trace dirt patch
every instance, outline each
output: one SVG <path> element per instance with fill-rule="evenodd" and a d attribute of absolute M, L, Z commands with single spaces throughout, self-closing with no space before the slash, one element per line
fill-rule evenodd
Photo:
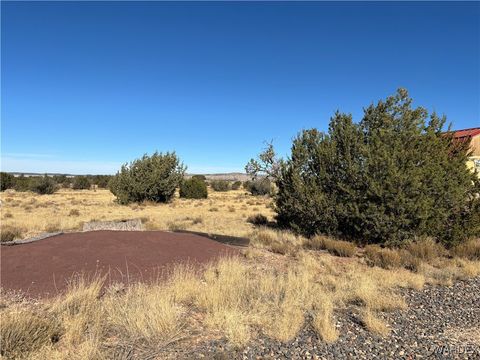
<path fill-rule="evenodd" d="M 70 278 L 78 273 L 89 277 L 100 275 L 107 275 L 107 284 L 120 282 L 125 283 L 137 281 L 153 281 L 163 276 L 174 263 L 187 262 L 197 265 L 203 264 L 220 256 L 238 254 L 237 250 L 204 237 L 193 234 L 183 234 L 158 231 L 94 231 L 90 232 L 62 234 L 35 242 L 18 245 L 1 247 L 1 285 L 3 290 L 14 291 L 21 291 L 32 297 L 43 297 L 55 295 L 65 289 Z"/>

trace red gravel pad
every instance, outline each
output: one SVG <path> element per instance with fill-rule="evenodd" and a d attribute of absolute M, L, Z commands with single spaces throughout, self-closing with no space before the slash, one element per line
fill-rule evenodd
<path fill-rule="evenodd" d="M 175 233 L 156 231 L 94 231 L 90 232 L 63 234 L 26 244 L 10 246 L 1 246 L 1 286 L 3 290 L 20 291 L 32 297 L 40 297 L 53 296 L 64 290 L 72 276 L 79 274 L 89 277 L 107 275 L 107 284 L 117 282 L 150 281 L 158 279 L 174 264 L 187 262 L 196 265 L 204 264 L 221 256 L 234 255 L 238 252 L 234 248 L 195 234 Z"/>

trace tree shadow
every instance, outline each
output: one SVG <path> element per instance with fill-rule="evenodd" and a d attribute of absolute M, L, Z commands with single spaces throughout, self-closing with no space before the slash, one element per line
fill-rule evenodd
<path fill-rule="evenodd" d="M 218 234 L 214 234 L 201 232 L 185 230 L 178 230 L 174 233 L 181 233 L 192 234 L 201 236 L 206 237 L 210 239 L 224 244 L 243 247 L 247 247 L 250 241 L 247 237 L 237 237 L 225 235 Z"/>

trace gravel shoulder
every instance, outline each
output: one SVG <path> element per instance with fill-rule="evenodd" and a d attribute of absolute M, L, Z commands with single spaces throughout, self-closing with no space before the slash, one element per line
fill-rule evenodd
<path fill-rule="evenodd" d="M 290 343 L 282 343 L 262 336 L 243 349 L 235 349 L 230 347 L 225 340 L 218 340 L 186 349 L 179 344 L 165 353 L 167 357 L 182 359 L 353 359 L 480 359 L 480 277 L 465 281 L 458 281 L 451 287 L 427 285 L 421 291 L 403 290 L 402 292 L 408 304 L 408 309 L 383 314 L 384 318 L 391 327 L 391 335 L 382 338 L 369 332 L 362 326 L 358 312 L 352 307 L 336 313 L 337 326 L 342 334 L 334 344 L 326 344 L 319 339 L 311 328 L 308 318 L 304 329 Z"/>

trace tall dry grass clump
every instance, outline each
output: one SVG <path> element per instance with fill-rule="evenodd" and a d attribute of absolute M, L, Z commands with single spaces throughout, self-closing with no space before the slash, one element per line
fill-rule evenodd
<path fill-rule="evenodd" d="M 160 285 L 154 285 L 136 284 L 131 286 L 127 289 L 126 293 L 118 296 L 110 296 L 103 301 L 103 310 L 106 316 L 106 325 L 109 330 L 124 342 L 128 343 L 145 342 L 159 346 L 163 346 L 176 340 L 181 336 L 183 307 L 180 304 L 176 303 L 170 293 L 166 291 L 164 287 Z"/>
<path fill-rule="evenodd" d="M 316 300 L 314 304 L 313 313 L 313 327 L 315 331 L 324 342 L 331 343 L 337 340 L 339 336 L 339 332 L 335 325 L 333 317 L 333 313 L 334 307 L 331 298 L 324 296 L 319 296 Z"/>
<path fill-rule="evenodd" d="M 475 238 L 477 239 L 470 239 L 470 240 L 458 245 L 457 246 L 453 248 L 452 253 L 456 256 L 463 258 L 465 258 L 471 260 L 480 260 L 480 238 Z"/>
<path fill-rule="evenodd" d="M 437 243 L 434 239 L 430 238 L 425 238 L 414 241 L 408 242 L 404 248 L 413 256 L 423 261 L 428 262 L 440 257 L 447 255 L 447 251 L 441 244 Z"/>
<path fill-rule="evenodd" d="M 265 227 L 260 227 L 252 232 L 249 237 L 251 246 L 266 249 L 276 253 L 284 255 L 287 254 L 295 254 L 303 245 L 306 240 L 302 237 L 288 231 L 276 230 Z"/>
<path fill-rule="evenodd" d="M 336 256 L 347 257 L 353 256 L 356 252 L 356 248 L 354 244 L 350 242 L 339 240 L 334 239 L 321 235 L 317 235 L 310 239 L 306 243 L 306 247 L 310 249 L 317 250 L 325 250 L 332 254 Z"/>
<path fill-rule="evenodd" d="M 1 313 L 0 345 L 2 357 L 9 359 L 14 359 L 21 358 L 44 347 L 53 344 L 58 340 L 61 330 L 60 324 L 56 319 L 51 317 L 48 313 L 40 311 L 36 312 L 31 309 L 18 307 L 14 307 Z"/>

